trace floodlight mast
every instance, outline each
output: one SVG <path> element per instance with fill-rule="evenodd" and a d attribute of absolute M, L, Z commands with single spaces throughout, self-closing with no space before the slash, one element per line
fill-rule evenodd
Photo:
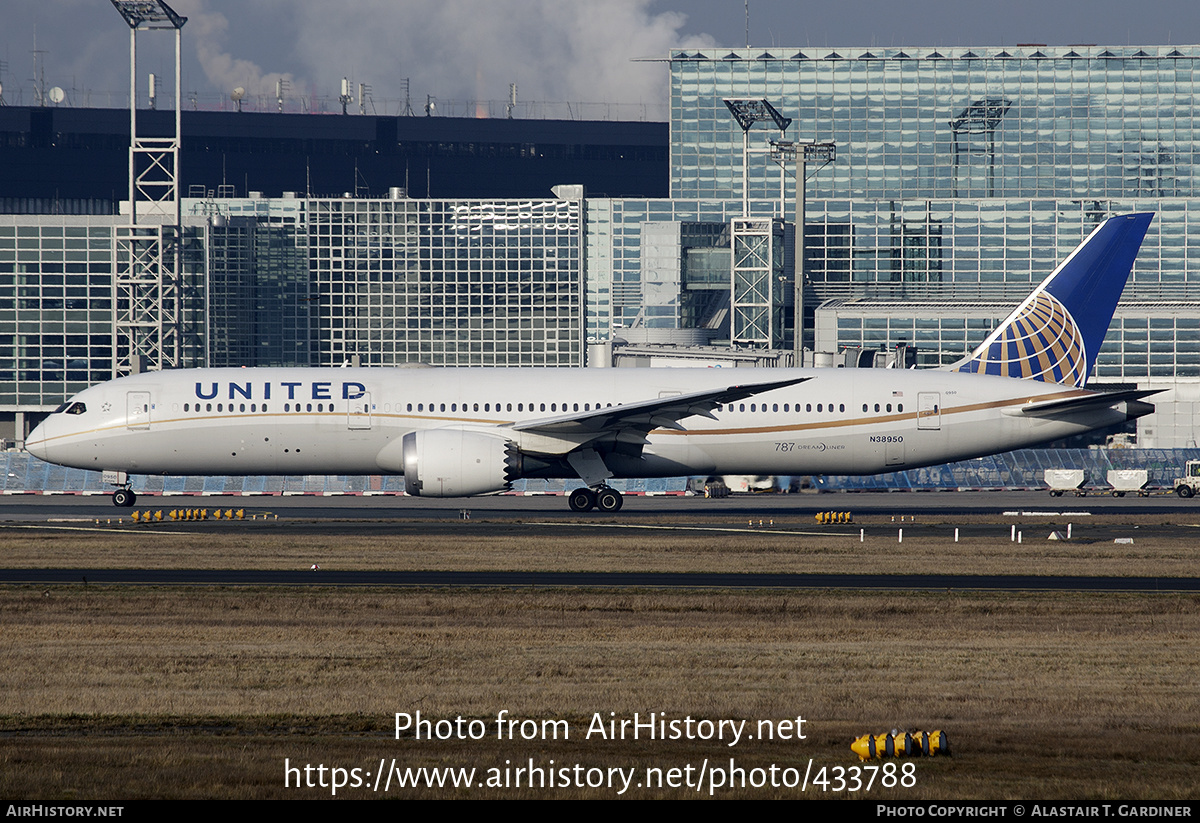
<path fill-rule="evenodd" d="M 770 121 L 779 129 L 781 137 L 793 120 L 786 118 L 765 99 L 723 99 L 723 101 L 743 131 L 743 176 L 742 183 L 743 217 L 749 217 L 748 176 L 749 132 L 755 123 Z"/>
<path fill-rule="evenodd" d="M 181 28 L 188 20 L 174 11 L 162 0 L 110 0 L 130 28 L 130 110 L 131 138 L 129 162 L 129 194 L 132 223 L 136 224 L 137 189 L 135 156 L 140 148 L 137 132 L 137 106 L 136 35 L 139 30 L 175 30 L 175 130 L 173 167 L 172 171 L 176 186 L 175 197 L 176 225 L 180 222 L 180 207 L 177 189 L 178 177 L 178 145 L 181 132 Z"/>
<path fill-rule="evenodd" d="M 187 21 L 161 0 L 110 0 L 130 28 L 130 77 L 129 224 L 114 228 L 113 339 L 112 369 L 114 376 L 140 371 L 145 366 L 161 369 L 182 366 L 180 299 L 182 272 L 181 200 L 179 195 L 181 116 L 181 28 Z M 137 32 L 151 30 L 175 30 L 175 130 L 172 138 L 139 137 L 137 127 Z M 144 159 L 144 168 L 139 171 L 139 157 Z M 139 213 L 139 203 L 146 208 Z"/>
<path fill-rule="evenodd" d="M 793 346 L 795 365 L 803 367 L 803 351 L 804 285 L 806 281 L 805 255 L 806 169 L 808 160 L 821 160 L 827 163 L 836 160 L 836 145 L 832 141 L 822 142 L 813 141 L 801 142 L 779 140 L 771 142 L 771 158 L 782 165 L 790 160 L 796 163 L 794 262 L 794 301 Z"/>

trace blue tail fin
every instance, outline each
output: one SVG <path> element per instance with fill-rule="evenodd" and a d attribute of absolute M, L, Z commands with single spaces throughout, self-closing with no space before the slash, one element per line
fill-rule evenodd
<path fill-rule="evenodd" d="M 1053 382 L 1083 387 L 1093 366 L 1134 261 L 1153 217 L 1153 213 L 1116 216 L 1105 221 L 996 329 L 965 359 L 952 366 L 953 370 Z"/>

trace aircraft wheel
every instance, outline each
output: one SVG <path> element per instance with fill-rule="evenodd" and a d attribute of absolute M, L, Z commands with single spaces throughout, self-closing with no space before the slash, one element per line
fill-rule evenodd
<path fill-rule="evenodd" d="M 613 489 L 607 487 L 600 490 L 596 496 L 596 505 L 602 511 L 608 513 L 614 513 L 620 510 L 623 504 L 623 495 L 619 492 Z"/>
<path fill-rule="evenodd" d="M 588 488 L 579 488 L 570 493 L 568 500 L 571 510 L 577 512 L 586 512 L 594 508 L 597 502 L 597 496 Z"/>
<path fill-rule="evenodd" d="M 1051 490 L 1050 495 L 1054 497 L 1061 497 L 1062 495 L 1062 491 L 1052 491 Z"/>
<path fill-rule="evenodd" d="M 118 507 L 127 508 L 133 507 L 136 502 L 136 494 L 129 489 L 119 489 L 113 492 L 112 498 L 113 504 Z"/>
<path fill-rule="evenodd" d="M 1193 490 L 1189 486 L 1181 485 L 1176 488 L 1177 495 L 1181 498 L 1189 498 L 1193 496 Z"/>

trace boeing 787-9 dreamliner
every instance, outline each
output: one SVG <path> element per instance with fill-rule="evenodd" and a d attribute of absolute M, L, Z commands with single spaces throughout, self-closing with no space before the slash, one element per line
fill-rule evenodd
<path fill-rule="evenodd" d="M 998 453 L 1117 424 L 1153 411 L 1144 391 L 1095 392 L 1084 387 L 1153 214 L 1131 214 L 1107 219 L 968 357 L 946 369 L 684 369 L 286 368 L 167 370 L 128 376 L 88 388 L 66 401 L 28 436 L 27 451 L 52 463 L 108 472 L 118 507 L 135 504 L 128 474 L 213 475 L 404 474 L 406 493 L 434 498 L 502 493 L 518 478 L 574 478 L 580 485 L 567 498 L 573 511 L 617 511 L 624 500 L 608 479 L 721 474 L 874 474 Z"/>

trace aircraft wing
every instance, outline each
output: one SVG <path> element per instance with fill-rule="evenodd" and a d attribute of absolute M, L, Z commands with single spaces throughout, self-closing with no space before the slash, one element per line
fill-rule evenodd
<path fill-rule="evenodd" d="M 1139 401 L 1143 398 L 1164 391 L 1160 390 L 1127 390 L 1111 392 L 1092 392 L 1078 396 L 1025 404 L 1016 411 L 1024 416 L 1043 417 L 1056 416 L 1094 408 L 1107 408 L 1123 402 Z"/>
<path fill-rule="evenodd" d="M 717 406 L 738 401 L 762 393 L 802 383 L 813 378 L 801 377 L 779 381 L 734 385 L 723 388 L 671 395 L 648 400 L 522 422 L 512 426 L 512 430 L 553 436 L 606 435 L 624 435 L 617 439 L 626 442 L 636 440 L 644 442 L 645 435 L 656 428 L 685 429 L 680 421 L 694 415 L 715 419 L 712 412 Z"/>

